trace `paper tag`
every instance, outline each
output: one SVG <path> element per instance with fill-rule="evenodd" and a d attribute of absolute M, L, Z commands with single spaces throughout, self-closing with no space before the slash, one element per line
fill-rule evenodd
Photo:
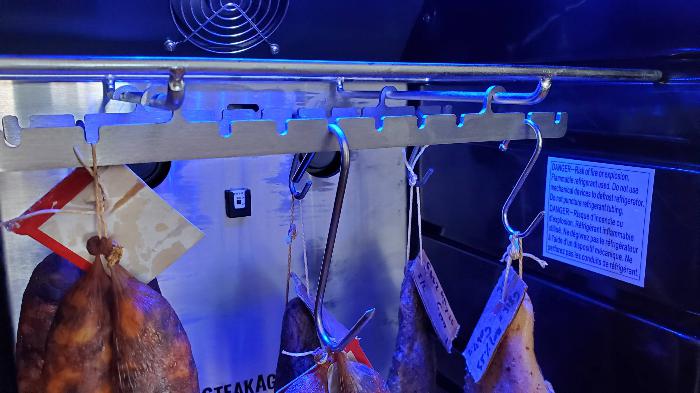
<path fill-rule="evenodd" d="M 471 336 L 463 355 L 466 361 L 468 371 L 471 375 L 476 383 L 483 377 L 500 342 L 516 314 L 523 300 L 527 287 L 524 282 L 512 268 L 507 268 L 501 275 Z M 503 284 L 506 271 L 509 271 L 505 298 L 503 294 Z"/>
<path fill-rule="evenodd" d="M 358 338 L 354 338 L 344 350 L 351 360 L 364 364 L 367 366 L 373 368 L 368 358 L 361 347 Z M 343 337 L 350 331 L 338 321 L 335 317 L 324 308 L 323 319 L 328 330 L 332 336 L 338 338 Z M 313 315 L 314 302 L 308 294 L 306 286 L 304 284 L 297 274 L 292 272 L 291 276 L 296 292 L 299 297 L 310 311 Z"/>
<path fill-rule="evenodd" d="M 460 328 L 458 324 L 440 283 L 434 271 L 433 267 L 424 250 L 421 250 L 419 257 L 412 261 L 411 260 L 409 273 L 412 277 L 423 304 L 426 312 L 437 335 L 448 353 L 451 353 L 452 345 L 453 341 L 456 337 Z"/>
<path fill-rule="evenodd" d="M 100 180 L 106 195 L 106 206 L 105 219 L 109 234 L 125 249 L 120 264 L 135 277 L 145 283 L 149 282 L 176 260 L 203 237 L 203 233 L 163 200 L 126 166 L 99 167 Z M 86 241 L 97 233 L 95 214 L 42 214 L 23 221 L 13 232 L 30 236 L 55 252 L 83 269 L 87 269 L 95 258 L 87 252 Z M 78 168 L 59 183 L 25 213 L 47 209 L 59 209 L 93 211 L 95 198 L 92 177 L 84 168 Z"/>

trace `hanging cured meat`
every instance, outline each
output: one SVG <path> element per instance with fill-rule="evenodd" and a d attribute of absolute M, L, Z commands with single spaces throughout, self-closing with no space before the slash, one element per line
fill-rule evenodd
<path fill-rule="evenodd" d="M 282 393 L 324 393 L 329 392 L 328 387 L 328 364 L 323 364 L 311 369 L 307 372 L 296 379 L 290 384 L 278 392 Z"/>
<path fill-rule="evenodd" d="M 401 293 L 399 315 L 399 328 L 396 343 L 396 347 L 387 383 L 389 390 L 393 393 L 430 393 L 436 390 L 435 382 L 436 378 L 436 362 L 435 343 L 430 322 L 422 305 L 421 300 L 410 273 L 412 265 L 417 261 L 413 260 L 407 263 L 405 276 L 401 288 Z"/>
<path fill-rule="evenodd" d="M 81 270 L 71 263 L 55 254 L 51 254 L 35 267 L 23 296 L 19 322 L 17 333 L 16 352 L 17 382 L 19 393 L 41 393 L 42 389 L 40 385 L 41 375 L 44 361 L 46 342 L 53 320 L 61 300 L 68 291 L 83 274 Z"/>
<path fill-rule="evenodd" d="M 308 309 L 304 303 L 299 297 L 296 297 L 288 302 L 283 316 L 281 337 L 280 342 L 280 349 L 277 363 L 275 381 L 277 386 L 284 386 L 314 366 L 315 362 L 312 356 L 292 356 L 281 353 L 284 351 L 291 353 L 301 353 L 314 350 L 320 346 L 316 332 L 312 314 Z"/>
<path fill-rule="evenodd" d="M 526 293 L 514 319 L 508 328 L 485 374 L 477 385 L 467 371 L 464 393 L 544 393 L 553 392 L 549 383 L 545 381 L 534 353 L 534 314 L 531 300 Z"/>
<path fill-rule="evenodd" d="M 330 366 L 328 373 L 328 388 L 330 393 L 388 393 L 387 387 L 379 374 L 374 370 L 361 363 L 349 360 L 347 354 L 343 351 L 332 354 L 333 362 Z"/>
<path fill-rule="evenodd" d="M 361 363 L 350 360 L 346 352 L 340 351 L 331 354 L 324 360 L 319 362 L 318 356 L 315 360 L 320 363 L 318 365 L 293 381 L 290 385 L 282 389 L 281 392 L 288 393 L 388 393 L 385 383 L 379 374 L 371 368 Z"/>
<path fill-rule="evenodd" d="M 121 249 L 114 248 L 110 239 L 101 239 L 94 238 L 88 240 L 88 251 L 97 257 L 86 275 L 79 280 L 62 299 L 47 340 L 45 359 L 41 380 L 41 392 L 50 393 L 112 392 L 117 393 L 198 393 L 197 375 L 188 339 L 177 316 L 164 298 L 150 287 L 133 278 L 118 264 L 111 266 L 111 280 L 104 270 L 100 255 L 105 255 L 110 263 L 118 261 Z"/>
<path fill-rule="evenodd" d="M 291 361 L 289 355 L 281 354 L 278 360 L 278 370 L 285 366 L 288 374 L 277 374 L 276 385 L 280 387 L 279 392 L 290 393 L 308 392 L 312 393 L 341 392 L 356 392 L 351 388 L 356 385 L 363 386 L 379 386 L 377 392 L 387 392 L 379 375 L 371 367 L 357 340 L 353 340 L 343 351 L 339 351 L 343 356 L 331 354 L 321 351 L 315 323 L 310 309 L 313 303 L 308 296 L 307 288 L 296 274 L 292 273 L 291 278 L 296 290 L 298 297 L 289 302 L 286 309 L 283 324 L 281 351 L 300 353 L 314 351 L 313 356 L 295 357 Z M 342 391 L 337 383 L 331 387 L 329 382 L 337 370 L 346 370 L 338 375 L 344 375 L 348 378 L 359 381 Z M 324 319 L 331 333 L 341 336 L 348 332 L 331 314 L 325 313 Z M 288 379 L 291 364 L 296 378 Z M 342 362 L 339 368 L 334 364 Z M 296 348 L 291 350 L 286 348 Z M 301 359 L 305 359 L 302 364 Z"/>
<path fill-rule="evenodd" d="M 198 379 L 189 341 L 179 319 L 170 305 L 162 296 L 148 286 L 131 277 L 125 269 L 117 264 L 111 267 L 113 303 L 112 316 L 114 328 L 113 339 L 115 350 L 115 379 L 121 393 L 198 393 Z"/>
<path fill-rule="evenodd" d="M 89 393 L 106 393 L 114 391 L 111 370 L 113 350 L 111 339 L 112 327 L 108 300 L 110 283 L 98 257 L 87 272 L 70 290 L 63 298 L 56 314 L 46 345 L 46 355 L 42 375 L 43 393 Z"/>

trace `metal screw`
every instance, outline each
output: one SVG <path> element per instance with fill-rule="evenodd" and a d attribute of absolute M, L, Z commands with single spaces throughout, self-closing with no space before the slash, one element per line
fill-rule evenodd
<path fill-rule="evenodd" d="M 178 43 L 170 39 L 167 39 L 164 43 L 164 47 L 166 51 L 173 52 L 175 49 Z"/>
<path fill-rule="evenodd" d="M 499 145 L 499 150 L 503 152 L 507 151 L 509 146 L 510 140 L 503 140 Z"/>

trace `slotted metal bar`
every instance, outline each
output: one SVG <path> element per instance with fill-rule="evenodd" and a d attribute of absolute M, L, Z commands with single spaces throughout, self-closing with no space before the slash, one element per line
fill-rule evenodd
<path fill-rule="evenodd" d="M 99 130 L 98 157 L 103 165 L 243 156 L 258 156 L 295 153 L 301 151 L 338 151 L 338 144 L 327 131 L 328 121 L 324 119 L 292 119 L 287 122 L 287 129 L 282 134 L 278 131 L 276 122 L 265 120 L 232 121 L 230 137 L 221 137 L 220 124 L 216 122 L 188 122 L 176 111 L 172 121 L 159 124 L 101 126 Z M 377 130 L 374 117 L 338 118 L 337 123 L 344 130 L 351 145 L 356 149 L 369 149 L 408 146 L 527 139 L 535 137 L 523 123 L 526 115 L 522 113 L 498 113 L 489 112 L 476 114 L 423 116 L 420 127 L 415 116 L 391 116 L 383 118 L 381 130 Z M 73 151 L 73 145 L 83 149 L 83 154 L 89 154 L 89 145 L 85 142 L 84 129 L 77 127 L 21 128 L 20 144 L 16 148 L 0 142 L 0 172 L 68 167 L 78 166 Z M 558 138 L 565 135 L 567 127 L 567 113 L 534 113 L 530 116 L 539 124 L 544 138 Z"/>

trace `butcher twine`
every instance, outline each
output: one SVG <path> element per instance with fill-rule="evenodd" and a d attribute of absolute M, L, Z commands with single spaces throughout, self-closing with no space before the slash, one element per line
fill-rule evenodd
<path fill-rule="evenodd" d="M 522 237 L 516 235 L 509 236 L 510 242 L 500 261 L 507 263 L 506 264 L 506 269 L 504 279 L 502 295 L 505 299 L 506 290 L 510 268 L 512 266 L 512 262 L 517 260 L 519 267 L 519 276 L 523 279 L 523 259 L 526 257 L 535 261 L 544 269 L 548 264 L 547 262 L 532 254 L 523 252 L 523 248 Z"/>
<path fill-rule="evenodd" d="M 106 193 L 99 179 L 98 162 L 96 148 L 96 144 L 91 144 L 92 168 L 87 165 L 76 145 L 73 149 L 76 158 L 87 172 L 93 177 L 93 181 L 95 198 L 95 203 L 96 225 L 99 239 L 108 238 L 106 221 L 105 220 L 105 211 Z M 109 255 L 106 256 L 108 266 L 114 266 L 119 262 L 123 254 L 123 248 L 119 246 L 114 246 Z M 100 259 L 99 254 L 95 259 Z"/>
<path fill-rule="evenodd" d="M 415 172 L 415 167 L 418 161 L 428 146 L 427 144 L 426 146 L 416 147 L 409 160 L 406 157 L 406 150 L 404 147 L 404 161 L 407 171 L 407 179 L 409 187 L 409 206 L 407 232 L 406 257 L 406 261 L 408 261 L 410 257 L 411 234 L 413 213 L 414 190 L 415 190 L 417 207 L 418 234 L 419 248 L 419 256 L 423 249 L 422 238 L 422 227 L 421 204 L 420 189 L 425 183 L 432 173 L 432 169 L 427 171 L 419 185 L 417 174 Z"/>
<path fill-rule="evenodd" d="M 314 350 L 303 352 L 289 352 L 282 349 L 282 354 L 293 357 L 303 357 L 313 355 L 315 360 L 316 364 L 321 365 L 325 363 L 330 359 L 328 351 L 326 351 L 319 347 Z"/>
<path fill-rule="evenodd" d="M 99 208 L 92 210 L 70 209 L 44 209 L 31 212 L 17 217 L 7 221 L 0 221 L 1 226 L 8 230 L 12 230 L 16 229 L 21 221 L 37 216 L 51 214 L 73 214 L 98 215 L 98 234 L 106 227 L 104 223 L 104 196 L 101 200 L 101 205 L 102 217 L 98 214 Z M 96 178 L 94 170 L 87 166 L 76 145 L 73 150 L 79 163 L 84 167 L 93 178 Z M 92 148 L 93 160 L 94 164 L 93 167 L 96 168 L 96 153 L 95 146 L 91 144 Z M 99 191 L 101 195 L 105 195 L 104 190 L 100 184 L 99 186 Z M 95 185 L 99 184 L 96 180 Z"/>
<path fill-rule="evenodd" d="M 290 280 L 292 260 L 292 244 L 295 239 L 297 235 L 296 226 L 294 222 L 295 203 L 295 199 L 293 195 L 291 196 L 290 213 L 290 223 L 287 235 L 287 239 L 286 241 L 288 248 L 286 289 L 285 290 L 285 303 L 289 301 L 289 294 Z"/>
<path fill-rule="evenodd" d="M 286 242 L 288 246 L 287 273 L 287 277 L 285 295 L 286 302 L 289 302 L 289 293 L 290 281 L 292 270 L 292 244 L 297 237 L 298 234 L 295 222 L 295 208 L 296 200 L 293 195 L 291 198 L 290 213 L 290 225 L 288 230 Z M 299 219 L 301 226 L 301 230 L 304 268 L 305 282 L 308 295 L 309 293 L 309 283 L 308 262 L 306 244 L 304 228 L 302 202 L 301 200 L 298 201 L 299 207 Z"/>

